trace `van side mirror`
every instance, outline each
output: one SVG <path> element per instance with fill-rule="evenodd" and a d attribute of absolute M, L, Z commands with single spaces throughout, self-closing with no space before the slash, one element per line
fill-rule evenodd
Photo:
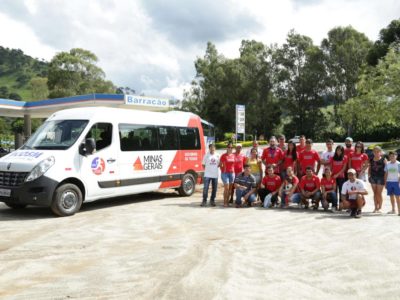
<path fill-rule="evenodd" d="M 94 139 L 95 138 L 86 138 L 85 141 L 85 150 L 86 154 L 93 154 L 96 149 L 96 143 Z"/>
<path fill-rule="evenodd" d="M 82 155 L 89 155 L 94 153 L 96 149 L 96 143 L 94 139 L 95 138 L 86 138 L 84 143 L 81 144 L 79 148 L 79 153 Z"/>

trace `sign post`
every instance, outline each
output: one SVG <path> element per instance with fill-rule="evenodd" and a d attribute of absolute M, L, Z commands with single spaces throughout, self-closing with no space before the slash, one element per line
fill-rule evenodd
<path fill-rule="evenodd" d="M 239 133 L 243 134 L 243 141 L 245 141 L 245 105 L 236 105 L 236 139 Z"/>

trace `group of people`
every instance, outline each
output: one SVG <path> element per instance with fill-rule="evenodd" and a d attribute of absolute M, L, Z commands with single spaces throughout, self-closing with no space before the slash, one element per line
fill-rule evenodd
<path fill-rule="evenodd" d="M 360 218 L 367 193 L 365 183 L 368 179 L 372 187 L 374 203 L 374 213 L 381 213 L 383 198 L 382 193 L 385 186 L 391 201 L 391 209 L 388 213 L 395 214 L 397 205 L 397 211 L 400 217 L 400 164 L 397 160 L 397 152 L 389 152 L 389 161 L 384 157 L 381 148 L 377 145 L 373 150 L 373 157 L 369 158 L 364 150 L 364 144 L 360 141 L 355 143 L 354 148 L 352 138 L 348 137 L 345 141 L 345 146 L 337 145 L 334 150 L 334 142 L 330 139 L 326 141 L 326 150 L 320 155 L 313 147 L 312 139 L 306 139 L 305 135 L 300 136 L 299 145 L 291 141 L 287 142 L 282 134 L 278 139 L 274 136 L 270 138 L 268 147 L 260 149 L 257 141 L 253 141 L 253 147 L 246 153 L 242 153 L 242 144 L 236 144 L 234 152 L 232 143 L 228 143 L 226 152 L 220 156 L 215 149 L 215 145 L 210 144 L 208 153 L 204 156 L 203 165 L 205 169 L 203 195 L 201 206 L 206 206 L 210 182 L 212 186 L 210 205 L 215 206 L 219 170 L 224 187 L 223 200 L 223 206 L 228 207 L 232 202 L 235 194 L 235 207 L 262 205 L 266 208 L 279 207 L 286 208 L 291 203 L 295 203 L 306 209 L 310 207 L 317 211 L 320 205 L 325 210 L 349 210 L 351 217 Z"/>

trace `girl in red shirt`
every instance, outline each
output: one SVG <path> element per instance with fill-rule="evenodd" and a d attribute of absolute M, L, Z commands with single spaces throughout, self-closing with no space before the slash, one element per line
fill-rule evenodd
<path fill-rule="evenodd" d="M 332 176 L 332 172 L 330 168 L 331 167 L 325 167 L 323 177 L 321 180 L 322 203 L 322 206 L 326 211 L 329 207 L 329 202 L 333 203 L 332 204 L 332 210 L 335 209 L 337 210 L 337 206 L 336 181 Z"/>
<path fill-rule="evenodd" d="M 235 174 L 234 170 L 235 160 L 235 156 L 232 152 L 233 145 L 232 143 L 228 143 L 227 148 L 227 152 L 222 155 L 220 159 L 221 178 L 224 185 L 224 207 L 227 207 L 229 202 L 230 191 L 234 182 Z"/>
<path fill-rule="evenodd" d="M 335 150 L 335 152 L 334 156 L 330 158 L 330 167 L 332 171 L 332 177 L 336 180 L 336 184 L 339 190 L 339 196 L 341 193 L 342 185 L 344 184 L 345 180 L 345 171 L 347 167 L 348 163 L 348 159 L 346 155 L 344 155 L 344 147 L 340 145 L 338 145 Z"/>
<path fill-rule="evenodd" d="M 281 173 L 281 179 L 284 179 L 286 175 L 286 171 L 288 167 L 292 167 L 296 176 L 297 172 L 297 161 L 298 155 L 297 151 L 296 144 L 291 141 L 288 142 L 288 147 L 287 151 L 285 151 L 284 155 L 284 159 L 282 164 Z"/>
<path fill-rule="evenodd" d="M 350 154 L 349 161 L 349 169 L 352 168 L 356 170 L 358 179 L 366 180 L 365 172 L 367 169 L 369 164 L 368 160 L 368 156 L 364 153 L 364 147 L 363 143 L 360 141 L 356 143 L 354 152 Z"/>

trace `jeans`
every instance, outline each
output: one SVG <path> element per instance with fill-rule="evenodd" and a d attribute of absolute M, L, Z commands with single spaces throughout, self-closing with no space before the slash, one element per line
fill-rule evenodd
<path fill-rule="evenodd" d="M 286 199 L 287 197 L 286 191 L 282 193 L 281 207 L 285 207 L 286 203 L 287 205 L 290 200 L 290 202 L 299 204 L 301 201 L 301 194 L 299 193 L 293 193 L 290 199 Z"/>
<path fill-rule="evenodd" d="M 338 195 L 342 195 L 341 194 L 342 187 L 344 183 L 347 180 L 344 178 L 336 178 L 336 183 L 339 191 Z M 340 201 L 341 203 L 341 200 Z"/>
<path fill-rule="evenodd" d="M 212 187 L 212 191 L 210 201 L 212 203 L 216 202 L 215 201 L 216 194 L 217 190 L 217 186 L 218 178 L 214 178 L 204 177 L 203 199 L 203 203 L 205 203 L 207 202 L 208 192 L 210 183 L 211 181 Z"/>
<path fill-rule="evenodd" d="M 337 195 L 335 191 L 329 191 L 331 192 L 327 192 L 327 201 L 332 203 L 332 207 L 337 207 Z M 329 204 L 328 205 L 329 207 Z"/>
<path fill-rule="evenodd" d="M 242 203 L 242 197 L 246 195 L 248 192 L 248 190 L 246 190 L 236 189 L 236 202 L 234 202 L 238 205 L 241 205 Z M 247 200 L 249 204 L 255 201 L 256 201 L 256 194 L 254 193 L 252 193 L 248 198 Z"/>

